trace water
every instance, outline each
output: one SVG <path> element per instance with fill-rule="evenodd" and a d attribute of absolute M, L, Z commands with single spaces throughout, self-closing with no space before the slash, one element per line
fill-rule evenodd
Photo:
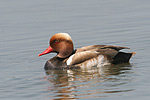
<path fill-rule="evenodd" d="M 78 99 L 82 100 L 86 99 L 91 100 L 91 99 L 114 100 L 148 100 L 150 96 L 149 76 L 150 64 L 149 58 L 150 40 L 150 1 L 146 0 L 109 0 L 105 1 L 95 0 L 94 1 L 88 0 L 76 1 L 78 0 L 64 0 L 58 1 L 47 0 L 43 1 L 39 0 L 1 0 L 0 7 L 0 57 L 0 96 L 0 100 L 49 100 L 53 99 L 57 100 L 64 99 Z M 49 37 L 58 32 L 66 32 L 70 34 L 74 42 L 75 48 L 77 48 L 88 45 L 98 44 L 102 44 L 124 46 L 130 47 L 132 49 L 124 51 L 130 52 L 133 51 L 138 53 L 131 59 L 130 64 L 126 64 L 113 66 L 108 66 L 100 69 L 94 68 L 90 70 L 86 71 L 75 70 L 75 71 L 70 70 L 66 71 L 53 71 L 45 72 L 43 68 L 46 61 L 47 60 L 56 54 L 51 54 L 40 57 L 37 55 L 48 47 Z"/>

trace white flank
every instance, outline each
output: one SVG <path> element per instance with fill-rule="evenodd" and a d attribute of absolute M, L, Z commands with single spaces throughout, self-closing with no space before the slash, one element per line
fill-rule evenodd
<path fill-rule="evenodd" d="M 105 65 L 109 64 L 107 60 L 108 59 L 105 59 L 103 55 L 100 55 L 96 57 L 85 61 L 79 64 L 76 65 L 79 66 L 83 69 L 88 69 L 93 67 L 94 66 L 100 67 Z M 67 65 L 72 65 L 72 60 L 75 55 L 71 55 L 73 56 L 70 56 L 68 60 L 66 61 Z M 79 54 L 81 53 L 76 53 Z"/>
<path fill-rule="evenodd" d="M 71 55 L 67 61 L 66 60 L 67 65 L 71 65 L 72 61 L 72 59 L 74 56 L 73 54 L 72 57 Z"/>
<path fill-rule="evenodd" d="M 89 69 L 93 67 L 94 66 L 100 67 L 105 65 L 109 63 L 108 62 L 107 59 L 106 61 L 103 55 L 100 55 L 96 58 L 94 58 L 82 63 L 81 64 L 81 68 L 84 69 Z"/>

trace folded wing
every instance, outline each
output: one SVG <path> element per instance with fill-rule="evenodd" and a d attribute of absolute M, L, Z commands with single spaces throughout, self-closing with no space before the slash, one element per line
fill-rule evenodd
<path fill-rule="evenodd" d="M 70 58 L 66 61 L 67 65 L 75 65 L 91 59 L 98 56 L 99 55 L 104 55 L 104 57 L 111 61 L 113 57 L 114 57 L 118 54 L 119 50 L 124 49 L 130 49 L 127 47 L 114 46 L 110 45 L 91 45 L 93 46 L 88 46 L 77 49 L 76 53 L 69 57 Z"/>

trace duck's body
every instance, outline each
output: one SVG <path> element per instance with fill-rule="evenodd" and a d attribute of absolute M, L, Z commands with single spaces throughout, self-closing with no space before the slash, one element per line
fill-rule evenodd
<path fill-rule="evenodd" d="M 64 33 L 56 33 L 50 40 L 50 45 L 48 49 L 47 49 L 42 53 L 39 56 L 52 52 L 56 52 L 57 54 L 57 55 L 46 62 L 45 67 L 46 70 L 53 69 L 68 69 L 81 68 L 85 68 L 95 66 L 102 66 L 108 64 L 117 64 L 122 63 L 129 62 L 131 56 L 135 54 L 135 52 L 129 53 L 119 52 L 119 50 L 124 49 L 129 49 L 128 47 L 124 47 L 108 45 L 93 45 L 80 48 L 79 48 L 75 50 L 74 51 L 73 44 L 71 37 L 68 34 Z"/>

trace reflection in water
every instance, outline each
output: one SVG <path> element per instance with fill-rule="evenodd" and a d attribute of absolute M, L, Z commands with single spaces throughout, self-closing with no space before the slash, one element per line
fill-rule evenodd
<path fill-rule="evenodd" d="M 129 64 L 120 64 L 122 65 L 118 65 L 104 66 L 100 68 L 94 67 L 92 69 L 85 71 L 87 70 L 82 70 L 82 71 L 78 69 L 79 70 L 52 70 L 46 71 L 46 73 L 48 76 L 48 81 L 54 85 L 48 87 L 49 92 L 50 91 L 53 91 L 54 95 L 52 98 L 53 98 L 56 100 L 69 99 L 73 100 L 76 99 L 98 97 L 107 97 L 108 95 L 108 93 L 114 93 L 131 91 L 134 89 L 128 88 L 121 88 L 121 84 L 122 86 L 124 85 L 131 82 L 132 81 L 132 77 L 130 77 L 130 74 L 132 74 L 131 65 Z"/>

